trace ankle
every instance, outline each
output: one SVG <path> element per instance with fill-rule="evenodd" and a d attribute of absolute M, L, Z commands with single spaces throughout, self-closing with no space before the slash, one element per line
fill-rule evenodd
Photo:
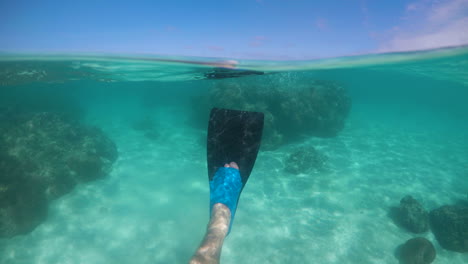
<path fill-rule="evenodd" d="M 217 235 L 226 236 L 228 232 L 230 224 L 231 218 L 231 213 L 229 208 L 225 205 L 221 203 L 217 203 L 213 205 L 212 212 L 209 225 L 208 226 L 208 232 L 213 233 L 211 234 Z"/>

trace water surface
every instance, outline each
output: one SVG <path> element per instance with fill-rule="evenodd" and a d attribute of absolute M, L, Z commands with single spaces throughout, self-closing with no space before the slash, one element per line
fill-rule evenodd
<path fill-rule="evenodd" d="M 221 258 L 223 263 L 397 263 L 394 252 L 398 245 L 413 237 L 424 236 L 433 243 L 437 252 L 436 263 L 468 263 L 468 255 L 445 250 L 440 246 L 431 232 L 415 235 L 397 226 L 388 215 L 389 207 L 396 206 L 405 195 L 412 195 L 428 210 L 466 200 L 468 189 L 468 47 L 423 52 L 371 55 L 299 62 L 233 61 L 201 58 L 176 58 L 147 56 L 61 55 L 20 55 L 4 54 L 0 56 L 0 106 L 5 109 L 24 104 L 35 111 L 60 111 L 71 113 L 85 124 L 100 127 L 117 146 L 119 156 L 108 176 L 78 186 L 71 192 L 50 203 L 47 220 L 28 234 L 0 240 L 0 263 L 187 263 L 203 236 L 208 219 L 209 194 L 206 163 L 206 127 L 195 122 L 196 103 L 199 98 L 209 98 L 212 87 L 236 83 L 245 87 L 261 87 L 267 95 L 269 87 L 278 86 L 287 94 L 318 80 L 334 81 L 346 89 L 352 101 L 352 107 L 343 129 L 334 138 L 305 136 L 271 149 L 261 149 L 253 172 L 242 194 L 231 234 L 226 239 Z M 312 147 L 327 157 L 326 169 L 293 174 L 284 171 L 289 154 L 301 147 Z M 239 78 L 213 78 L 209 75 L 221 67 L 229 72 L 250 72 Z M 134 125 L 149 120 L 153 123 L 154 137 L 136 129 Z"/>

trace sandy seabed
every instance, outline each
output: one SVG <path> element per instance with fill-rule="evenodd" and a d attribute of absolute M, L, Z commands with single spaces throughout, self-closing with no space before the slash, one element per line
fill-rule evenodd
<path fill-rule="evenodd" d="M 398 205 L 403 195 L 412 195 L 428 210 L 465 199 L 468 189 L 468 136 L 463 129 L 455 129 L 451 126 L 426 127 L 412 122 L 381 120 L 360 115 L 359 110 L 351 116 L 344 131 L 336 138 L 325 139 L 313 138 L 272 151 L 260 151 L 253 173 L 242 194 L 231 234 L 226 239 L 221 258 L 221 263 L 397 263 L 394 253 L 397 246 L 416 236 L 396 226 L 388 216 L 389 207 Z M 120 155 L 109 177 L 79 187 L 50 205 L 48 220 L 28 235 L 0 241 L 0 263 L 10 264 L 23 263 L 49 264 L 102 263 L 187 263 L 203 236 L 208 219 L 209 196 L 206 164 L 205 131 L 191 128 L 175 109 L 166 109 L 160 114 L 159 139 L 147 139 L 142 133 L 131 128 L 132 114 L 111 117 L 95 115 L 88 122 L 99 126 L 116 142 Z M 310 170 L 298 175 L 289 174 L 283 170 L 289 153 L 301 145 L 312 146 L 328 157 L 326 167 L 321 171 Z M 432 241 L 438 253 L 434 264 L 457 264 L 468 263 L 468 255 L 442 249 L 431 232 L 420 235 Z"/>

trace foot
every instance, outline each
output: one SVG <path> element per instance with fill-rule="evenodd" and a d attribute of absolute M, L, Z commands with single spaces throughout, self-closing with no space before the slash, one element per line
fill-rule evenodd
<path fill-rule="evenodd" d="M 238 170 L 239 170 L 239 168 L 236 162 L 230 162 L 229 164 L 225 164 L 224 167 L 229 167 L 234 168 Z"/>

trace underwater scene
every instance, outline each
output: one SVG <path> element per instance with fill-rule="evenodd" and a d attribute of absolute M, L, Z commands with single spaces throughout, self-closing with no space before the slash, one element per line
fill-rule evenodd
<path fill-rule="evenodd" d="M 210 194 L 207 141 L 210 111 L 213 107 L 264 113 L 264 123 L 260 147 L 248 182 L 242 191 L 229 235 L 225 239 L 220 263 L 350 263 L 457 264 L 468 263 L 468 46 L 419 52 L 391 53 L 306 61 L 239 61 L 208 58 L 55 54 L 0 54 L 0 264 L 35 263 L 123 263 L 188 263 L 202 240 L 210 217 Z"/>

